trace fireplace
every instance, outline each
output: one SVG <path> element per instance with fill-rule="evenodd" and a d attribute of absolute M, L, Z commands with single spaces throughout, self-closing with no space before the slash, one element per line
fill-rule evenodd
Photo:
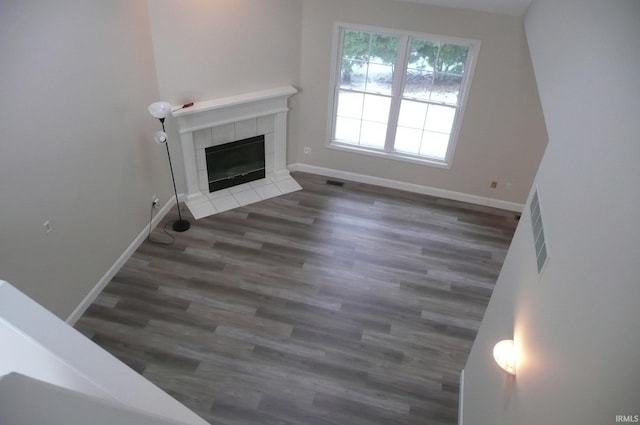
<path fill-rule="evenodd" d="M 265 178 L 265 138 L 263 134 L 258 136 L 216 146 L 206 147 L 205 151 L 209 192 L 213 192 L 245 183 Z"/>
<path fill-rule="evenodd" d="M 178 126 L 181 142 L 187 187 L 185 201 L 194 218 L 198 219 L 252 203 L 300 190 L 301 186 L 290 176 L 286 163 L 288 98 L 298 92 L 292 85 L 199 102 L 188 108 L 179 108 L 172 113 Z M 239 164 L 226 164 L 236 171 L 219 173 L 220 166 L 214 161 L 228 153 L 225 149 L 239 147 L 234 143 L 248 141 L 249 148 L 256 148 L 254 152 L 247 155 L 241 162 L 256 163 L 256 155 L 260 155 L 262 166 L 250 165 L 238 170 Z M 228 160 L 235 161 L 246 154 L 242 150 L 228 155 Z M 260 145 L 262 154 L 257 153 Z M 210 158 L 214 165 L 209 166 Z M 262 142 L 255 143 L 260 137 Z"/>

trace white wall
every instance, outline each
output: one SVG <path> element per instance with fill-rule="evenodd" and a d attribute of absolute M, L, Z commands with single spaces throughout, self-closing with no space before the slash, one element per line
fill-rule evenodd
<path fill-rule="evenodd" d="M 547 141 L 545 129 L 521 17 L 469 11 L 385 0 L 304 0 L 302 40 L 301 85 L 302 91 L 297 100 L 300 111 L 294 138 L 297 142 L 297 149 L 291 156 L 290 161 L 347 171 L 479 196 L 486 196 L 517 203 L 524 202 Z M 332 91 L 330 86 L 331 50 L 334 22 L 338 21 L 480 40 L 482 44 L 452 165 L 450 170 L 349 153 L 325 148 L 330 136 L 327 129 L 329 97 Z M 493 193 L 489 186 L 492 179 L 501 182 Z M 312 156 L 303 155 L 304 145 L 312 148 Z M 505 191 L 505 185 L 510 181 L 513 185 L 512 191 Z"/>
<path fill-rule="evenodd" d="M 148 222 L 152 194 L 158 194 L 164 204 L 171 193 L 165 153 L 150 139 L 159 124 L 147 114 L 146 106 L 158 96 L 146 5 L 143 0 L 58 0 L 2 1 L 0 16 L 0 162 L 0 278 L 10 281 L 24 292 L 61 317 L 67 317 Z M 50 220 L 53 231 L 46 235 L 42 223 Z"/>
<path fill-rule="evenodd" d="M 175 105 L 207 100 L 289 85 L 298 86 L 299 80 L 301 18 L 302 5 L 300 0 L 182 0 L 147 0 L 151 24 L 156 66 L 160 93 L 163 98 Z M 179 190 L 186 190 L 183 162 L 176 125 L 170 118 L 166 126 L 170 136 L 170 146 Z M 291 110 L 289 120 L 295 119 L 296 110 Z"/>
<path fill-rule="evenodd" d="M 525 20 L 527 33 L 550 141 L 536 178 L 540 193 L 543 218 L 551 257 L 541 276 L 537 277 L 529 214 L 523 215 L 465 369 L 464 422 L 470 424 L 612 424 L 616 415 L 640 415 L 640 338 L 638 333 L 640 289 L 640 228 L 636 217 L 640 207 L 640 153 L 638 112 L 640 56 L 640 2 L 633 0 L 534 0 Z M 496 341 L 514 335 L 521 355 L 515 380 L 509 381 L 492 361 L 491 350 Z"/>
<path fill-rule="evenodd" d="M 301 13 L 300 0 L 209 0 L 204 2 L 197 0 L 147 0 L 150 18 L 160 94 L 166 100 L 176 105 L 191 101 L 201 101 L 298 83 Z"/>

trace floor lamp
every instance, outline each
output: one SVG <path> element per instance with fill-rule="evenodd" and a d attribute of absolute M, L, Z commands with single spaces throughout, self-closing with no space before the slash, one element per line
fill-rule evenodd
<path fill-rule="evenodd" d="M 171 112 L 171 105 L 167 102 L 155 102 L 150 104 L 148 108 L 149 113 L 160 121 L 162 126 L 162 131 L 156 132 L 154 139 L 156 143 L 165 145 L 170 167 L 176 203 L 177 206 L 179 219 L 173 223 L 172 229 L 177 232 L 184 232 L 190 228 L 190 223 L 182 218 L 179 205 L 177 192 L 174 175 L 169 148 L 167 143 L 168 137 L 165 131 L 164 123 L 165 119 Z"/>

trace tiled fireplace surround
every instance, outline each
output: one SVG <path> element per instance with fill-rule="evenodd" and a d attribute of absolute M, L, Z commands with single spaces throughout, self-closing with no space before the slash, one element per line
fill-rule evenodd
<path fill-rule="evenodd" d="M 287 126 L 288 98 L 298 91 L 291 86 L 277 88 L 196 103 L 191 107 L 172 112 L 179 129 L 187 183 L 186 203 L 194 218 L 198 219 L 241 206 L 302 189 L 290 175 L 286 166 Z M 210 193 L 208 187 L 205 148 L 244 139 L 260 135 L 265 135 L 265 160 L 266 178 Z"/>

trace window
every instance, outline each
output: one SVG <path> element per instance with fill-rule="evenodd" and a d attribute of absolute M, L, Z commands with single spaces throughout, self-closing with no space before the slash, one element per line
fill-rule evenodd
<path fill-rule="evenodd" d="M 456 137 L 460 126 L 464 102 L 479 42 L 418 34 L 397 32 L 339 25 L 337 29 L 337 40 L 333 106 L 332 113 L 332 146 L 446 166 L 450 163 Z"/>

